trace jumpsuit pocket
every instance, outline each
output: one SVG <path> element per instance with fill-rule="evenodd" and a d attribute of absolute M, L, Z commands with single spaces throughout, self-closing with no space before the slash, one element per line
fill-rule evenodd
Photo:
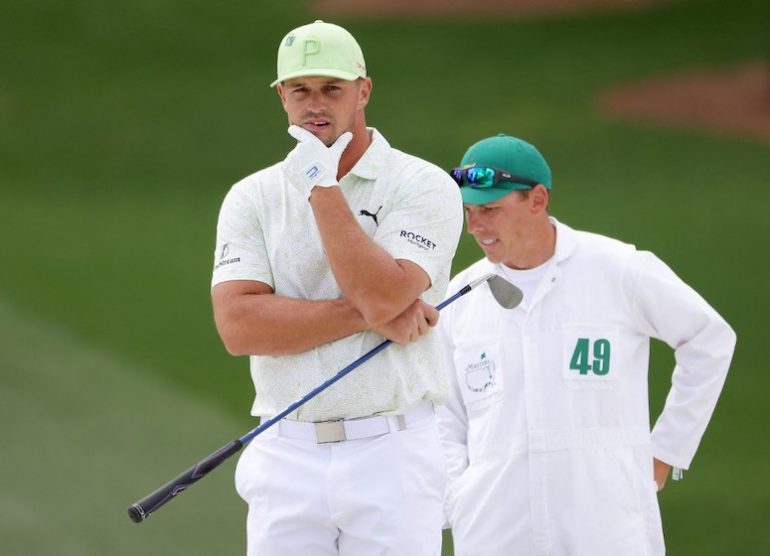
<path fill-rule="evenodd" d="M 618 370 L 616 366 L 617 357 L 613 356 L 613 349 L 619 349 L 618 339 L 619 335 L 617 329 L 612 327 L 586 324 L 571 324 L 564 327 L 562 331 L 563 344 L 562 353 L 562 377 L 566 386 L 571 389 L 589 389 L 596 390 L 611 389 L 616 386 L 618 375 Z"/>
<path fill-rule="evenodd" d="M 470 411 L 487 407 L 502 399 L 504 392 L 504 382 L 499 342 L 479 344 L 474 346 L 459 346 L 454 352 L 454 360 L 457 377 L 457 383 L 466 407 Z"/>

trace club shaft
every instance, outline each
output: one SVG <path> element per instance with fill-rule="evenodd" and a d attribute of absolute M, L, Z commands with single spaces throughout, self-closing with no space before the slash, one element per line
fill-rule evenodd
<path fill-rule="evenodd" d="M 257 427 L 241 437 L 231 442 L 208 456 L 155 491 L 133 504 L 128 510 L 130 518 L 137 523 L 142 522 L 155 511 L 224 462 L 229 457 L 236 453 L 251 440 L 335 383 L 391 344 L 392 340 L 385 340 L 335 374 L 325 382 L 318 386 L 274 416 L 264 421 Z M 435 309 L 440 310 L 488 279 L 491 275 L 471 283 L 437 305 Z"/>

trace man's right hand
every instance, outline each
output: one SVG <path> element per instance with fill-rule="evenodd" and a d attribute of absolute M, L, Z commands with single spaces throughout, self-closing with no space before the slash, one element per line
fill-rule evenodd
<path fill-rule="evenodd" d="M 400 345 L 405 345 L 415 341 L 425 334 L 438 323 L 439 311 L 429 304 L 418 298 L 404 311 L 394 319 L 382 325 L 373 328 L 372 331 Z"/>
<path fill-rule="evenodd" d="M 292 125 L 288 128 L 288 133 L 299 142 L 288 155 L 284 162 L 284 168 L 291 183 L 302 193 L 305 198 L 309 198 L 313 188 L 317 186 L 328 187 L 338 185 L 337 178 L 339 162 L 343 152 L 352 138 L 352 132 L 344 132 L 330 147 L 326 147 L 315 135 L 300 126 Z"/>

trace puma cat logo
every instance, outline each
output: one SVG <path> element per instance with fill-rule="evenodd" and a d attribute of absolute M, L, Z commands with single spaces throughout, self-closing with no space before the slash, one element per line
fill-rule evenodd
<path fill-rule="evenodd" d="M 377 210 L 375 213 L 371 213 L 368 211 L 364 209 L 360 210 L 359 215 L 362 216 L 367 216 L 371 217 L 374 221 L 375 225 L 378 226 L 378 218 L 377 216 L 382 208 L 382 204 Z"/>

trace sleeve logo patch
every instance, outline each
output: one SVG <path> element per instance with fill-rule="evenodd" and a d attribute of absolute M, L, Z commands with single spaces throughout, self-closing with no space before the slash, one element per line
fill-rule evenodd
<path fill-rule="evenodd" d="M 240 262 L 240 257 L 227 258 L 229 254 L 229 243 L 225 243 L 222 247 L 220 254 L 218 263 L 214 266 L 215 270 L 221 267 L 238 262 Z"/>

